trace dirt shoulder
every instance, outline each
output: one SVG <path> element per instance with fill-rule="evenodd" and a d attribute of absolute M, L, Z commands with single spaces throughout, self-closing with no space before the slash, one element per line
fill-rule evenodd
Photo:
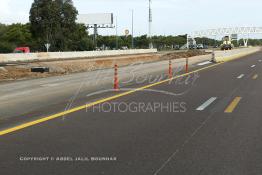
<path fill-rule="evenodd" d="M 42 78 L 46 77 L 64 75 L 74 73 L 85 72 L 94 70 L 112 68 L 116 62 L 119 67 L 143 62 L 144 63 L 160 61 L 172 59 L 187 58 L 200 55 L 210 54 L 203 51 L 195 50 L 191 50 L 193 51 L 177 52 L 159 53 L 153 54 L 133 55 L 119 56 L 115 57 L 95 58 L 67 60 L 60 61 L 44 62 L 27 63 L 16 65 L 7 65 L 0 68 L 0 82 L 19 80 L 23 79 Z M 41 66 L 50 68 L 50 73 L 32 73 L 31 70 L 32 67 L 38 67 Z"/>

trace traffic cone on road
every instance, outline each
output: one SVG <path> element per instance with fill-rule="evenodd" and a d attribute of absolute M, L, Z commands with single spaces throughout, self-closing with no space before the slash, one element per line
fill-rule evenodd
<path fill-rule="evenodd" d="M 119 90 L 119 86 L 118 73 L 118 66 L 119 65 L 115 64 L 114 69 L 114 90 L 117 91 Z"/>
<path fill-rule="evenodd" d="M 170 80 L 173 76 L 172 73 L 173 75 L 172 68 L 172 62 L 173 61 L 169 60 L 169 69 L 168 76 L 169 74 L 169 78 Z"/>
<path fill-rule="evenodd" d="M 186 63 L 185 70 L 187 74 L 189 71 L 189 61 L 187 57 L 186 59 Z"/>

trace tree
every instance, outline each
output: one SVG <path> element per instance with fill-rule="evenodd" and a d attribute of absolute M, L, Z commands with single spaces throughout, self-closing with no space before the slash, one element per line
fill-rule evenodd
<path fill-rule="evenodd" d="M 7 30 L 3 36 L 3 39 L 7 42 L 9 42 L 15 44 L 17 46 L 29 46 L 31 45 L 32 37 L 30 30 L 30 26 L 27 24 L 13 24 L 9 26 L 8 26 Z"/>
<path fill-rule="evenodd" d="M 149 40 L 147 36 L 148 35 L 142 35 L 142 36 L 134 38 L 134 40 L 137 46 L 138 44 L 139 48 L 145 49 L 148 48 L 149 44 Z"/>
<path fill-rule="evenodd" d="M 68 42 L 68 47 L 71 49 L 69 50 L 78 51 L 94 50 L 94 46 L 93 43 L 92 38 L 88 36 L 87 29 L 87 27 L 83 24 L 76 24 L 76 31 L 73 33 L 71 33 L 70 40 Z"/>
<path fill-rule="evenodd" d="M 51 43 L 51 50 L 57 50 L 64 51 L 71 50 L 70 46 L 73 39 L 74 39 L 73 34 L 75 32 L 77 32 L 76 17 L 77 19 L 78 12 L 74 6 L 72 0 L 34 0 L 31 7 L 30 14 L 31 29 L 33 37 L 35 38 L 39 46 L 39 47 L 43 47 L 45 43 Z"/>
<path fill-rule="evenodd" d="M 4 36 L 5 34 L 8 30 L 8 26 L 4 25 L 5 24 L 0 24 L 0 53 L 7 53 L 12 52 L 12 50 L 14 46 L 8 42 L 6 41 L 5 40 Z"/>
<path fill-rule="evenodd" d="M 220 42 L 214 39 L 209 39 L 211 38 L 202 37 L 204 38 L 195 38 L 195 39 L 197 43 L 206 45 L 211 46 L 220 45 Z"/>
<path fill-rule="evenodd" d="M 28 24 L 13 24 L 8 26 L 4 25 L 0 25 L 0 52 L 5 53 L 9 53 L 13 51 L 16 47 L 27 46 L 31 47 L 33 45 L 32 42 L 32 36 L 30 30 L 30 25 Z"/>

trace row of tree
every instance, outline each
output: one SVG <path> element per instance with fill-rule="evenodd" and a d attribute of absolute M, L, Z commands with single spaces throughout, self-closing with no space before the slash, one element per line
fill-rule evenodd
<path fill-rule="evenodd" d="M 84 25 L 80 24 L 76 24 L 74 32 L 67 36 L 60 37 L 63 34 L 53 34 L 59 36 L 52 36 L 52 40 L 44 38 L 40 31 L 37 35 L 33 34 L 32 29 L 31 23 L 27 24 L 16 24 L 8 25 L 0 24 L 0 53 L 11 53 L 17 47 L 29 47 L 34 52 L 46 51 L 44 43 L 50 43 L 51 45 L 50 51 L 78 51 L 95 50 L 93 40 L 93 36 L 87 34 L 87 29 Z M 132 48 L 132 36 L 100 36 L 100 34 L 97 38 L 97 47 L 100 49 L 115 49 Z M 177 37 L 169 36 L 153 36 L 152 41 L 155 47 L 159 49 L 172 48 L 177 45 L 183 46 L 186 42 L 186 36 L 175 36 Z M 135 48 L 148 48 L 150 42 L 146 34 L 141 36 L 134 37 L 134 42 Z"/>
<path fill-rule="evenodd" d="M 162 49 L 175 48 L 175 46 L 181 46 L 186 44 L 186 35 L 180 36 L 154 36 L 150 39 L 145 35 L 141 35 L 143 36 L 134 37 L 134 48 L 140 49 L 144 49 L 149 47 L 149 43 L 152 42 L 155 48 L 157 48 L 160 50 Z M 98 36 L 98 40 L 97 44 L 100 48 L 104 46 L 105 46 L 110 49 L 128 48 L 132 48 L 132 37 L 133 36 L 130 35 L 126 36 Z"/>
<path fill-rule="evenodd" d="M 73 3 L 72 0 L 34 0 L 31 7 L 29 20 L 30 22 L 26 24 L 14 24 L 10 25 L 0 24 L 0 53 L 10 53 L 17 47 L 21 47 L 26 46 L 30 47 L 32 51 L 46 51 L 45 44 L 47 43 L 51 44 L 50 51 L 76 51 L 93 50 L 95 49 L 92 35 L 88 35 L 87 28 L 84 24 L 80 24 L 76 23 L 78 12 Z M 134 37 L 134 42 L 135 48 L 148 48 L 150 42 L 153 42 L 155 48 L 162 49 L 176 49 L 186 44 L 187 35 L 175 36 L 153 36 L 150 41 L 146 35 Z M 132 37 L 130 36 L 97 36 L 97 47 L 100 49 L 115 49 L 132 48 Z M 213 46 L 221 44 L 217 40 L 206 38 L 197 38 L 196 41 L 205 45 Z M 251 40 L 248 42 L 252 45 L 262 45 L 262 40 Z M 244 43 L 240 39 L 239 44 Z"/>
<path fill-rule="evenodd" d="M 32 23 L 26 24 L 16 24 L 8 25 L 0 24 L 0 53 L 8 53 L 12 52 L 17 47 L 30 47 L 32 51 L 46 51 L 44 44 L 49 42 L 51 45 L 50 51 L 79 51 L 92 50 L 96 49 L 93 42 L 93 36 L 87 34 L 87 29 L 84 25 L 80 24 L 76 24 L 73 31 L 66 35 L 64 34 L 68 32 L 56 32 L 49 34 L 45 34 L 45 30 L 40 28 L 35 30 L 35 34 L 32 30 Z M 127 36 L 100 36 L 100 34 L 97 38 L 97 47 L 101 49 L 113 49 L 132 48 L 132 39 L 131 35 Z M 181 46 L 186 43 L 186 36 L 153 36 L 152 41 L 157 49 L 173 48 L 178 45 Z M 134 37 L 134 42 L 135 48 L 148 48 L 150 42 L 146 34 L 141 36 Z"/>

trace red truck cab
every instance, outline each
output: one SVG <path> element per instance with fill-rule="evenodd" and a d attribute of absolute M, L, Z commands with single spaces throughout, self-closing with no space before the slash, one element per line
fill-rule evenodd
<path fill-rule="evenodd" d="M 30 53 L 30 48 L 28 47 L 17 47 L 14 51 L 14 53 Z"/>

